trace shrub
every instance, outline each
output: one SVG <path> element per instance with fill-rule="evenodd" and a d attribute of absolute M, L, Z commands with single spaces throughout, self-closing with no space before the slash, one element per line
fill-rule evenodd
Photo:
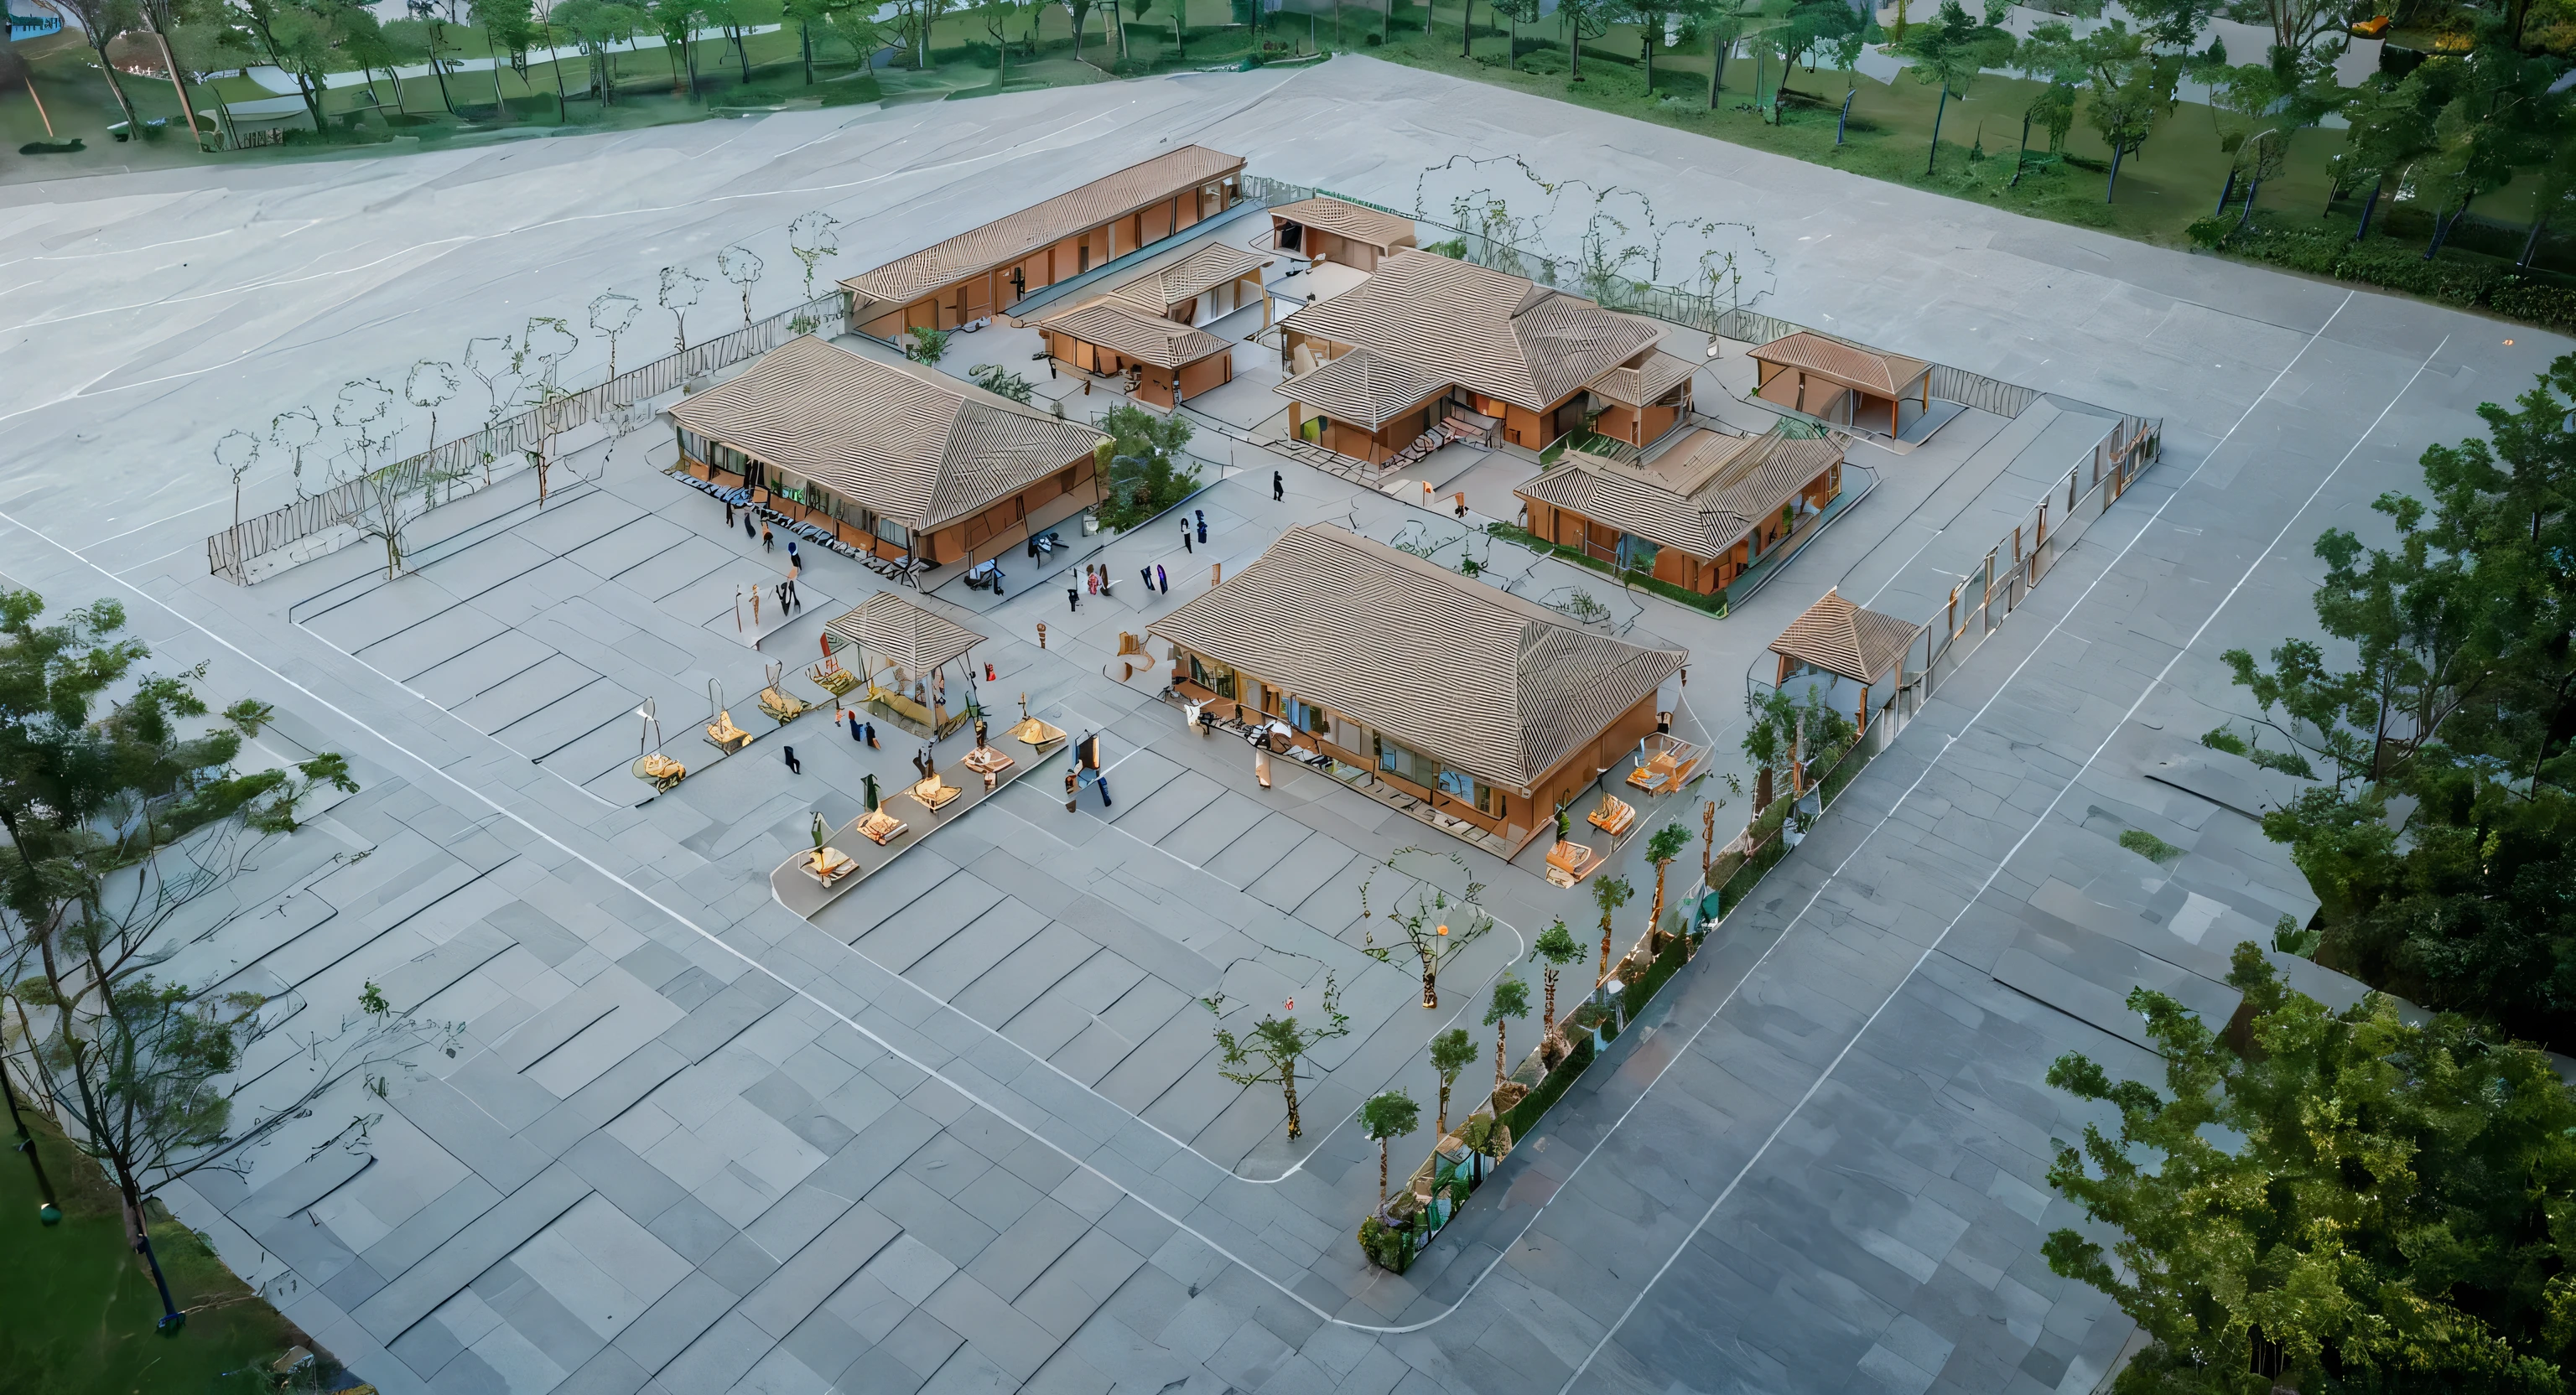
<path fill-rule="evenodd" d="M 1358 1239 L 1364 1254 L 1372 1263 L 1400 1275 L 1408 1268 L 1413 1256 L 1412 1232 L 1409 1225 L 1389 1226 L 1373 1215 L 1363 1220 L 1358 1232 Z"/>
<path fill-rule="evenodd" d="M 1556 1101 L 1591 1062 L 1594 1053 L 1590 1036 L 1586 1034 L 1575 1039 L 1567 1059 L 1547 1076 L 1535 1090 L 1510 1109 L 1503 1120 L 1515 1140 L 1526 1137 L 1537 1121 Z"/>
<path fill-rule="evenodd" d="M 2129 829 L 2122 832 L 2117 839 L 2121 847 L 2160 865 L 2168 865 L 2180 859 L 2185 851 L 2144 830 Z"/>
<path fill-rule="evenodd" d="M 2447 253 L 2428 261 L 2413 242 L 2377 235 L 2356 243 L 2341 224 L 2287 218 L 2260 210 L 2246 223 L 2224 217 L 2196 219 L 2185 231 L 2191 244 L 2313 274 L 2355 281 L 2464 307 L 2484 307 L 2501 315 L 2560 330 L 2576 329 L 2576 290 L 2522 272 L 2496 261 Z"/>

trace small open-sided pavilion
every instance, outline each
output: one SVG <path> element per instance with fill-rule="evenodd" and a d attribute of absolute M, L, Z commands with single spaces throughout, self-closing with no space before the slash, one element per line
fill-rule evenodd
<path fill-rule="evenodd" d="M 968 718 L 963 704 L 952 714 L 947 705 L 944 668 L 967 657 L 984 636 L 894 594 L 882 592 L 826 623 L 826 636 L 857 647 L 859 662 L 844 666 L 862 675 L 868 703 L 920 734 L 944 736 Z M 972 675 L 961 669 L 964 690 L 971 693 Z"/>
<path fill-rule="evenodd" d="M 1757 396 L 1767 402 L 1824 421 L 1847 425 L 1871 424 L 1883 411 L 1890 436 L 1897 435 L 1901 402 L 1916 397 L 1927 411 L 1930 364 L 1920 360 L 1866 348 L 1809 331 L 1799 331 L 1747 351 L 1757 365 Z"/>
<path fill-rule="evenodd" d="M 1821 678 L 1822 700 L 1840 708 L 1856 688 L 1856 699 L 1848 702 L 1858 728 L 1867 729 L 1873 691 L 1903 679 L 1902 662 L 1923 627 L 1891 615 L 1863 608 L 1830 589 L 1768 646 L 1777 659 L 1777 686 L 1786 688 L 1801 677 Z"/>

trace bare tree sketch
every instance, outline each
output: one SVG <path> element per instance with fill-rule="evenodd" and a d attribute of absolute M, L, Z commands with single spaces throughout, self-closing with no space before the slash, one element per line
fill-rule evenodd
<path fill-rule="evenodd" d="M 437 408 L 461 390 L 461 381 L 452 365 L 442 361 L 424 359 L 415 363 L 406 376 L 404 397 L 411 405 L 429 412 L 426 449 L 435 449 L 439 443 L 436 430 Z"/>
<path fill-rule="evenodd" d="M 244 479 L 260 458 L 260 440 L 246 431 L 235 429 L 220 437 L 215 444 L 214 453 L 217 463 L 227 471 L 231 479 L 235 501 L 234 525 L 237 529 L 241 522 L 241 494 Z"/>
<path fill-rule="evenodd" d="M 760 280 L 765 270 L 765 262 L 744 246 L 737 244 L 721 250 L 718 255 L 718 269 L 725 278 L 736 285 L 740 292 L 745 328 L 749 328 L 752 322 L 750 302 L 751 287 Z"/>
<path fill-rule="evenodd" d="M 299 499 L 307 496 L 303 480 L 303 451 L 320 441 L 321 423 L 317 415 L 308 407 L 294 407 L 272 417 L 269 440 L 274 445 L 290 454 L 294 486 Z"/>
<path fill-rule="evenodd" d="M 640 302 L 631 297 L 611 291 L 596 297 L 588 306 L 588 322 L 593 331 L 605 336 L 608 346 L 608 363 L 606 381 L 613 381 L 617 376 L 616 358 L 618 337 L 632 326 L 640 308 Z"/>
<path fill-rule="evenodd" d="M 516 401 L 515 383 L 519 375 L 519 359 L 512 339 L 507 335 L 480 337 L 470 340 L 465 353 L 465 368 L 484 386 L 487 396 L 486 426 L 497 423 L 505 407 Z M 511 390 L 505 393 L 503 383 L 511 384 Z"/>
<path fill-rule="evenodd" d="M 524 376 L 535 376 L 538 385 L 531 395 L 533 400 L 540 401 L 560 391 L 558 374 L 561 363 L 577 349 L 580 340 L 559 317 L 530 317 L 523 331 L 519 353 L 513 357 L 512 368 Z M 527 374 L 527 366 L 533 362 L 539 371 L 532 375 Z"/>
<path fill-rule="evenodd" d="M 818 263 L 824 257 L 838 255 L 840 249 L 838 236 L 839 222 L 833 216 L 816 209 L 800 215 L 788 225 L 790 251 L 803 265 L 804 299 L 809 302 L 814 299 L 813 283 Z"/>
<path fill-rule="evenodd" d="M 657 301 L 661 307 L 673 314 L 675 322 L 675 352 L 685 351 L 685 311 L 697 305 L 704 280 L 681 266 L 665 266 L 660 272 Z"/>

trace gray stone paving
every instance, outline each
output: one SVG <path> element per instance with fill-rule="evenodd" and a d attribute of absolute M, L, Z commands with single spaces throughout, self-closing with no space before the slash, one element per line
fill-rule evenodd
<path fill-rule="evenodd" d="M 2043 1184 L 2047 1146 L 2089 1116 L 2040 1080 L 2062 1050 L 2148 1070 L 2118 997 L 2141 980 L 2223 1013 L 2225 948 L 2311 903 L 2251 818 L 2279 783 L 2194 741 L 2236 705 L 2215 654 L 2273 640 L 2314 582 L 2305 540 L 2408 478 L 2420 444 L 2474 430 L 2473 404 L 2512 393 L 2559 341 L 2444 311 L 2118 243 L 1484 89 L 1343 59 L 1313 73 L 1201 77 L 850 117 L 809 115 L 551 144 L 539 171 L 517 149 L 297 167 L 268 176 L 346 233 L 309 288 L 279 292 L 319 333 L 224 327 L 182 359 L 119 360 L 141 311 L 29 324 L 27 440 L 0 502 L 7 572 L 62 605 L 120 594 L 166 663 L 210 662 L 209 686 L 279 702 L 272 754 L 345 749 L 366 784 L 264 860 L 222 933 L 191 940 L 172 971 L 259 988 L 286 1019 L 244 1073 L 289 1098 L 370 979 L 402 1009 L 463 1025 L 457 1056 L 418 1055 L 377 1101 L 347 1083 L 257 1151 L 244 1179 L 214 1173 L 172 1201 L 318 1339 L 387 1391 L 1048 1390 L 2090 1390 L 2131 1331 L 2099 1296 L 2049 1275 L 2037 1245 L 2072 1214 Z M 654 185 L 603 221 L 489 239 L 491 266 L 633 276 L 640 229 L 709 248 L 824 199 L 864 202 L 851 245 L 888 253 L 991 215 L 990 188 L 1108 167 L 1178 136 L 1245 151 L 1260 170 L 1403 203 L 1414 171 L 1462 147 L 1654 186 L 1660 199 L 1800 230 L 1775 310 L 2168 424 L 2168 460 L 2092 532 L 1406 1277 L 1365 1269 L 1347 1232 L 1374 1193 L 1371 1150 L 1341 1120 L 1390 1078 L 1428 1093 L 1406 976 L 1359 958 L 1358 877 L 1401 845 L 1445 840 L 1304 770 L 1257 791 L 1243 753 L 1102 674 L 1116 636 L 1252 556 L 1290 520 L 1331 516 L 1385 538 L 1422 515 L 1291 464 L 1284 508 L 1256 474 L 1211 489 L 1206 550 L 1154 535 L 1111 542 L 1106 561 L 1172 569 L 1171 600 L 1125 593 L 1066 616 L 1040 591 L 979 613 L 1000 677 L 986 698 L 1112 734 L 1116 806 L 1067 814 L 1041 780 L 1016 784 L 809 924 L 771 903 L 760 877 L 801 840 L 806 813 L 905 766 L 806 719 L 650 802 L 623 772 L 643 696 L 683 746 L 713 677 L 744 720 L 765 657 L 801 662 L 824 618 L 877 583 L 836 558 L 807 566 L 807 607 L 750 650 L 732 632 L 731 586 L 778 573 L 703 497 L 655 478 L 640 435 L 537 513 L 509 489 L 452 508 L 391 586 L 359 548 L 246 591 L 206 579 L 193 541 L 230 491 L 187 446 L 262 376 L 338 381 L 347 328 L 401 310 L 406 355 L 535 309 L 490 306 L 489 273 L 436 252 L 467 211 L 379 187 L 409 177 L 551 208 L 550 183 Z M 1968 413 L 1912 454 L 1873 461 L 1875 492 L 1729 623 L 1635 601 L 1620 623 L 1691 647 L 1701 671 L 1685 710 L 1725 747 L 1739 668 L 1826 583 L 1901 611 L 1933 602 L 2083 444 L 2084 412 L 2057 403 L 2009 424 Z M 51 189 L 12 226 L 75 236 L 47 297 L 206 297 L 277 252 L 249 211 L 288 196 L 195 172 Z M 1269 1096 L 1213 1082 L 1203 995 L 1307 1000 L 1328 967 L 1350 986 L 1355 1027 L 1309 1095 L 1310 1137 L 1289 1148 Z M 207 184 L 208 270 L 106 258 L 141 238 L 106 201 L 171 180 Z M 170 448 L 169 488 L 92 508 L 35 465 L 110 421 L 136 449 Z M 1584 903 L 1469 851 L 1498 916 L 1525 930 Z M 2162 867 L 2117 846 L 2132 827 L 2185 849 Z M 932 228 L 887 212 L 933 192 Z M 1502 967 L 1504 933 L 1455 988 Z M 2301 965 L 2302 984 L 2331 998 L 2351 987 Z"/>

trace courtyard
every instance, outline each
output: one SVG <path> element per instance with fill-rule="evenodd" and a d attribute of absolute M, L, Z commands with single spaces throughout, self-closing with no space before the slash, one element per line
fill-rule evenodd
<path fill-rule="evenodd" d="M 174 1190 L 173 1206 L 311 1335 L 385 1390 L 1256 1389 L 2093 1388 L 2130 1334 L 2101 1296 L 2048 1274 L 2037 1243 L 2072 1212 L 2045 1190 L 2046 1143 L 2088 1116 L 2039 1080 L 2058 1051 L 2143 1063 L 2117 1001 L 2126 984 L 2212 966 L 2119 918 L 2189 906 L 2217 949 L 2297 885 L 2190 739 L 2235 702 L 2215 657 L 2308 587 L 2304 535 L 2350 514 L 2556 348 L 2457 314 L 2163 253 L 1482 90 L 1472 118 L 1442 78 L 1341 59 L 1323 68 L 997 98 L 965 110 L 818 113 L 297 172 L 285 184 L 184 191 L 172 175 L 86 182 L 19 211 L 38 287 L 15 292 L 22 398 L 0 570 L 63 605 L 118 595 L 163 657 L 280 705 L 279 748 L 347 750 L 362 782 L 241 889 L 242 919 L 193 945 L 172 971 L 255 986 L 324 1027 L 375 982 L 406 1012 L 463 1026 L 457 1055 L 420 1054 L 353 1141 L 341 1097 L 281 1132 L 248 1171 Z M 933 572 L 918 599 L 989 637 L 973 654 L 983 707 L 1105 737 L 1111 795 L 1061 802 L 1057 755 L 805 920 L 773 901 L 767 878 L 820 814 L 846 821 L 863 777 L 906 784 L 908 738 L 869 750 L 818 710 L 776 729 L 750 705 L 770 666 L 811 663 L 825 622 L 887 584 L 846 557 L 807 555 L 801 609 L 754 620 L 738 596 L 781 580 L 785 562 L 669 477 L 671 438 L 651 429 L 574 454 L 542 509 L 523 479 L 431 513 L 398 580 L 362 545 L 243 588 L 206 575 L 202 540 L 235 504 L 212 439 L 338 386 L 586 302 L 824 205 L 844 218 L 844 271 L 993 217 L 1019 188 L 1057 187 L 1185 139 L 1247 154 L 1252 170 L 1408 206 L 1417 177 L 1467 147 L 1757 221 L 1780 278 L 1768 311 L 2050 393 L 2014 417 L 1964 410 L 1904 452 L 1853 445 L 1847 511 L 1723 619 L 1482 536 L 1536 462 L 1451 445 L 1409 478 L 1469 496 L 1467 521 L 1273 452 L 1277 354 L 1242 344 L 1234 384 L 1197 402 L 1206 543 L 1164 521 L 1083 539 L 994 595 Z M 1828 585 L 1873 608 L 1923 619 L 2125 411 L 2165 418 L 2168 456 L 1888 754 L 1507 1166 L 1503 1189 L 1403 1277 L 1366 1266 L 1350 1237 L 1377 1184 L 1351 1110 L 1390 1083 L 1427 1097 L 1423 1052 L 1556 917 L 1584 932 L 1590 898 L 1292 762 L 1264 790 L 1240 741 L 1187 730 L 1154 671 L 1118 679 L 1118 643 L 1306 522 L 1485 565 L 1487 579 L 1543 606 L 1585 589 L 1621 637 L 1690 651 L 1675 727 L 1736 765 L 1745 674 Z M 1214 1074 L 1213 1028 L 1321 992 L 1330 974 L 1354 1029 L 1315 1058 L 1306 1137 L 1285 1139 L 1277 1094 Z M 1498 923 L 1421 1010 L 1411 975 L 1360 954 L 1370 909 L 1473 880 Z M 1703 412 L 1762 430 L 1742 345 L 1672 334 Z M 660 795 L 632 776 L 649 700 L 690 777 Z M 152 460 L 150 487 L 101 491 L 37 461 Z M 2112 839 L 2147 824 L 2199 859 L 2144 874 Z M 1029 361 L 1001 328 L 959 339 L 948 367 Z M 1641 808 L 1640 829 L 1696 818 L 1716 780 Z M 759 739 L 720 760 L 695 731 L 725 708 Z M 1061 578 L 1090 563 L 1124 583 L 1068 609 Z M 287 1089 L 300 1068 L 283 1037 L 245 1073 Z M 1651 883 L 1634 841 L 1605 847 L 1615 873 Z M 253 509 L 286 497 L 275 460 L 250 481 Z M 1113 400 L 1049 378 L 1070 417 Z M 1169 595 L 1124 580 L 1162 565 Z M 285 242 L 289 215 L 332 232 Z"/>

